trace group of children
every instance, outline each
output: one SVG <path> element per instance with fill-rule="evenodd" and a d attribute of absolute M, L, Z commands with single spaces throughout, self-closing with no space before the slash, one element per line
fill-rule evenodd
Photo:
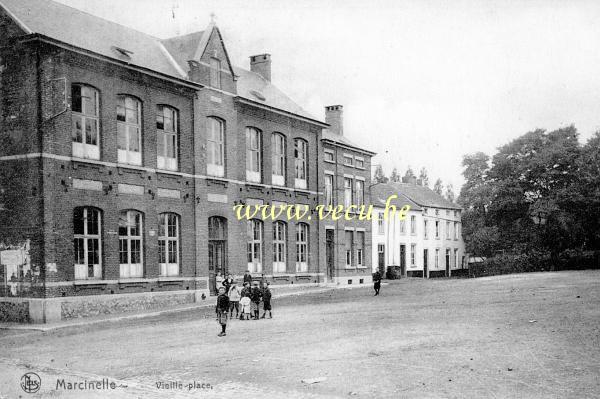
<path fill-rule="evenodd" d="M 243 288 L 240 290 L 230 274 L 224 280 L 219 274 L 217 277 L 217 285 L 218 293 L 216 308 L 217 320 L 223 330 L 217 335 L 221 337 L 226 335 L 226 328 L 228 319 L 233 318 L 233 311 L 236 311 L 236 318 L 243 320 L 265 318 L 268 311 L 270 319 L 272 315 L 271 299 L 272 295 L 269 287 L 270 283 L 261 279 L 261 288 L 258 281 L 253 282 L 250 273 L 247 271 L 244 277 Z M 259 305 L 262 300 L 263 306 L 264 314 L 260 317 Z"/>

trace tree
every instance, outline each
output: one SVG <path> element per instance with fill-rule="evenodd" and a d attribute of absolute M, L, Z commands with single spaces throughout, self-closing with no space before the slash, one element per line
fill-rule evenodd
<path fill-rule="evenodd" d="M 385 175 L 382 167 L 379 163 L 379 165 L 377 165 L 375 170 L 373 180 L 373 184 L 383 183 L 387 183 L 388 179 Z"/>
<path fill-rule="evenodd" d="M 442 180 L 438 178 L 435 183 L 434 186 L 433 191 L 437 193 L 438 195 L 442 195 L 443 191 L 443 185 Z"/>
<path fill-rule="evenodd" d="M 404 177 L 406 179 L 411 178 L 415 178 L 416 176 L 414 172 L 410 166 L 409 166 L 406 171 Z"/>
<path fill-rule="evenodd" d="M 446 199 L 447 199 L 451 202 L 454 202 L 455 198 L 455 195 L 453 191 L 453 187 L 452 184 L 448 184 L 446 187 L 446 195 L 445 193 Z"/>
<path fill-rule="evenodd" d="M 425 167 L 422 167 L 419 173 L 419 180 L 421 185 L 425 187 L 429 187 L 429 180 L 427 171 Z"/>
<path fill-rule="evenodd" d="M 390 176 L 390 181 L 393 182 L 400 182 L 401 180 L 401 178 L 396 167 L 394 167 Z"/>

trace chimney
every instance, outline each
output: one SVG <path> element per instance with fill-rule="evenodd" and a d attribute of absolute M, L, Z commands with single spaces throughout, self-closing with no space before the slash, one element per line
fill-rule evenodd
<path fill-rule="evenodd" d="M 271 54 L 261 54 L 259 55 L 255 55 L 250 57 L 250 65 L 251 71 L 256 73 L 262 76 L 266 80 L 270 82 L 271 80 Z"/>
<path fill-rule="evenodd" d="M 325 119 L 326 123 L 330 125 L 329 130 L 338 135 L 343 136 L 343 105 L 332 105 L 325 107 Z"/>

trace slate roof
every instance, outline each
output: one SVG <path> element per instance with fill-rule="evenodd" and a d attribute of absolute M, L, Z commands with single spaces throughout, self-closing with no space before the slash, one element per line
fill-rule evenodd
<path fill-rule="evenodd" d="M 182 80 L 187 80 L 188 60 L 199 58 L 198 50 L 203 51 L 214 28 L 218 30 L 212 22 L 206 30 L 166 39 L 160 39 L 128 27 L 101 18 L 63 4 L 48 0 L 0 0 L 0 5 L 23 27 L 27 34 L 36 33 L 100 55 Z M 308 113 L 272 84 L 257 74 L 241 68 L 232 67 L 233 71 L 238 77 L 237 82 L 238 96 L 248 100 L 322 123 L 324 122 Z M 251 92 L 256 90 L 265 100 L 260 99 Z M 126 56 L 122 54 L 116 48 L 127 50 Z"/>
<path fill-rule="evenodd" d="M 371 192 L 373 203 L 376 206 L 376 201 L 373 196 L 375 195 L 379 198 L 384 197 L 384 206 L 389 193 L 401 194 L 421 208 L 431 208 L 452 209 L 461 210 L 462 208 L 458 205 L 449 201 L 429 188 L 415 184 L 409 183 L 387 183 L 383 184 L 378 184 L 372 187 Z"/>
<path fill-rule="evenodd" d="M 363 147 L 356 144 L 350 140 L 346 137 L 333 132 L 325 128 L 322 132 L 322 140 L 327 140 L 344 145 L 355 149 L 359 151 L 368 153 L 375 156 L 375 153 L 371 151 L 366 149 Z"/>
<path fill-rule="evenodd" d="M 397 195 L 399 197 L 390 201 L 390 204 L 395 206 L 399 209 L 406 205 L 410 205 L 410 210 L 414 210 L 419 211 L 423 209 L 420 206 L 402 193 L 394 186 L 390 184 L 376 184 L 371 187 L 371 201 L 373 206 L 378 207 L 385 207 L 388 198 L 393 195 Z"/>

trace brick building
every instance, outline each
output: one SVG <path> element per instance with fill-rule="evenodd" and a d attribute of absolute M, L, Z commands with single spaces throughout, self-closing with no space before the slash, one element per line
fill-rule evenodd
<path fill-rule="evenodd" d="M 328 206 L 344 208 L 353 211 L 338 219 L 328 218 L 320 221 L 320 240 L 325 243 L 325 250 L 322 254 L 322 262 L 325 266 L 328 280 L 334 283 L 346 285 L 355 284 L 366 284 L 372 282 L 371 265 L 371 221 L 360 217 L 360 206 L 365 205 L 366 209 L 371 205 L 370 195 L 371 177 L 371 157 L 375 154 L 356 145 L 344 135 L 343 105 L 325 106 L 326 123 L 330 126 L 322 132 L 321 143 L 323 166 L 320 171 L 323 191 L 323 203 Z M 358 208 L 349 208 L 354 205 Z"/>
<path fill-rule="evenodd" d="M 342 198 L 344 176 L 351 175 L 365 194 L 370 180 L 370 153 L 350 144 L 336 127 L 311 116 L 272 84 L 270 54 L 250 56 L 250 71 L 232 65 L 218 28 L 212 22 L 204 31 L 162 40 L 50 0 L 0 0 L 0 249 L 1 277 L 0 320 L 44 322 L 110 312 L 153 308 L 198 301 L 214 292 L 215 273 L 232 273 L 238 278 L 248 269 L 256 279 L 263 276 L 276 284 L 347 283 L 370 278 L 368 223 L 333 226 L 314 217 L 300 221 L 279 220 L 237 220 L 233 205 L 290 205 L 308 207 L 312 216 L 316 205 L 323 201 L 325 175 L 336 174 L 333 195 Z M 347 254 L 341 251 L 345 231 L 352 231 L 349 266 L 342 262 Z M 362 166 L 344 164 L 348 155 Z"/>

